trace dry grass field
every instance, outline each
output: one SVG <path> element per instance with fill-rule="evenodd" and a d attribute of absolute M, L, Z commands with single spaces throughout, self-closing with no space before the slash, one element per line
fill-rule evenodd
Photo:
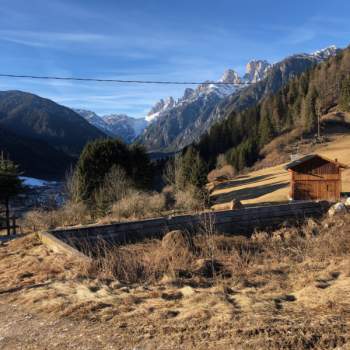
<path fill-rule="evenodd" d="M 74 261 L 64 255 L 52 252 L 33 235 L 0 245 L 0 349 L 256 349 L 350 349 L 350 216 L 327 218 L 320 222 L 310 221 L 301 228 L 286 228 L 273 232 L 255 234 L 251 241 L 241 237 L 223 237 L 208 231 L 195 237 L 191 245 L 169 246 L 158 240 L 113 249 L 90 263 Z"/>
<path fill-rule="evenodd" d="M 214 188 L 211 193 L 211 197 L 214 202 L 213 209 L 227 209 L 230 201 L 237 198 L 244 204 L 249 205 L 254 204 L 269 203 L 284 202 L 288 200 L 289 184 L 289 173 L 283 168 L 285 163 L 277 166 L 271 167 L 256 171 L 250 172 L 249 174 L 240 176 L 232 180 L 219 183 Z M 344 134 L 342 135 L 334 135 L 330 137 L 330 141 L 325 144 L 318 145 L 313 148 L 312 152 L 318 153 L 331 159 L 337 158 L 339 162 L 350 165 L 350 134 Z M 350 192 L 350 169 L 343 171 L 342 192 Z"/>

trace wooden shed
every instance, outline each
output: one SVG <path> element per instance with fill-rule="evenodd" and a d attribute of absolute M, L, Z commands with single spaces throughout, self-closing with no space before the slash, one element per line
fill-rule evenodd
<path fill-rule="evenodd" d="M 340 199 L 341 189 L 341 170 L 348 167 L 347 166 L 338 162 L 337 159 L 331 160 L 317 154 L 311 154 L 302 157 L 291 162 L 286 165 L 285 169 L 289 171 L 291 175 L 291 180 L 290 197 L 294 200 L 320 200 L 337 201 Z"/>

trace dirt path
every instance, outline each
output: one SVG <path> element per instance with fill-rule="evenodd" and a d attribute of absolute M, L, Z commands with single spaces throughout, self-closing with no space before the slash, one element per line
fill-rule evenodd
<path fill-rule="evenodd" d="M 105 348 L 97 336 L 86 337 L 87 331 L 94 335 L 94 330 L 84 322 L 76 323 L 63 319 L 53 320 L 47 319 L 37 315 L 21 311 L 21 308 L 7 303 L 5 298 L 1 298 L 0 305 L 0 349 L 100 349 Z"/>
<path fill-rule="evenodd" d="M 67 349 L 84 350 L 115 349 L 134 349 L 132 350 L 162 349 L 160 344 L 153 345 L 146 341 L 141 347 L 134 347 L 132 339 L 126 343 L 124 339 L 128 332 L 128 328 L 113 328 L 109 323 L 93 322 L 85 320 L 75 321 L 65 318 L 48 318 L 40 314 L 24 312 L 21 307 L 7 303 L 6 298 L 1 298 L 0 303 L 0 350 L 29 349 L 31 350 L 56 349 L 62 350 Z M 139 342 L 139 339 L 135 339 L 134 343 Z M 163 349 L 169 349 L 171 348 L 165 347 Z"/>

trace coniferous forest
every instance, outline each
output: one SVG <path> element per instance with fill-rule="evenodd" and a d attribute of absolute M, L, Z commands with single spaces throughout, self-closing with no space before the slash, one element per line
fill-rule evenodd
<path fill-rule="evenodd" d="M 208 163 L 210 168 L 214 167 L 219 154 L 224 154 L 228 163 L 234 166 L 237 171 L 254 164 L 259 158 L 259 153 L 263 147 L 276 137 L 297 128 L 309 135 L 316 133 L 318 116 L 326 114 L 333 108 L 346 112 L 350 111 L 350 49 L 347 48 L 328 60 L 317 65 L 291 80 L 275 94 L 267 96 L 258 105 L 238 113 L 233 112 L 224 120 L 214 125 L 200 140 L 195 146 L 204 160 Z"/>

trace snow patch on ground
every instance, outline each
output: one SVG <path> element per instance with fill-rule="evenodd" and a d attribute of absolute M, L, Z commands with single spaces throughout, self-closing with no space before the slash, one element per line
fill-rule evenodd
<path fill-rule="evenodd" d="M 48 181 L 40 179 L 28 177 L 22 176 L 19 178 L 23 181 L 24 185 L 31 187 L 42 187 L 46 186 L 50 184 L 54 184 L 56 182 L 52 181 Z"/>

